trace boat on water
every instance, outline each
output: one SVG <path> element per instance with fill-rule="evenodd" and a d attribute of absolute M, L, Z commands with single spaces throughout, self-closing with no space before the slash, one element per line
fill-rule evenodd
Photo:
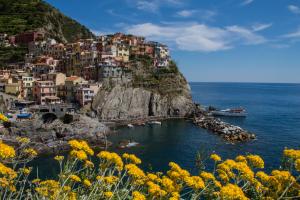
<path fill-rule="evenodd" d="M 134 127 L 132 124 L 128 124 L 127 127 L 131 128 L 135 128 Z"/>
<path fill-rule="evenodd" d="M 221 116 L 238 117 L 246 117 L 247 115 L 247 113 L 245 109 L 241 108 L 232 108 L 232 109 L 216 110 L 211 111 L 211 114 L 214 116 Z"/>
<path fill-rule="evenodd" d="M 163 124 L 159 121 L 151 121 L 149 122 L 148 123 L 148 124 L 159 125 Z"/>

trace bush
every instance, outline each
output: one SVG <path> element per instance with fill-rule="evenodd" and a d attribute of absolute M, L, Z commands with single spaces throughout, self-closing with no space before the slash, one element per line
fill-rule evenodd
<path fill-rule="evenodd" d="M 115 153 L 103 151 L 96 155 L 99 165 L 96 166 L 90 159 L 94 156 L 94 152 L 85 141 L 71 140 L 69 143 L 71 150 L 67 158 L 63 156 L 55 156 L 54 158 L 60 167 L 60 171 L 57 179 L 45 180 L 36 179 L 32 180 L 27 179 L 33 169 L 26 168 L 25 164 L 36 155 L 35 150 L 26 147 L 30 140 L 24 138 L 20 138 L 21 147 L 16 152 L 12 147 L 0 142 L 0 199 L 132 199 L 136 200 L 155 199 L 167 200 L 190 199 L 194 200 L 199 199 L 218 199 L 229 200 L 264 199 L 300 199 L 299 187 L 300 169 L 300 150 L 288 149 L 284 150 L 283 160 L 285 168 L 278 170 L 273 170 L 269 175 L 261 170 L 264 168 L 264 162 L 262 158 L 257 155 L 242 155 L 232 159 L 222 160 L 222 158 L 216 154 L 209 156 L 215 167 L 212 172 L 205 172 L 202 167 L 198 175 L 192 175 L 187 171 L 174 162 L 169 163 L 170 169 L 164 174 L 160 172 L 145 172 L 137 166 L 141 164 L 141 160 L 134 155 L 124 153 L 122 157 Z M 16 168 L 16 163 L 22 160 L 24 164 L 21 168 Z"/>

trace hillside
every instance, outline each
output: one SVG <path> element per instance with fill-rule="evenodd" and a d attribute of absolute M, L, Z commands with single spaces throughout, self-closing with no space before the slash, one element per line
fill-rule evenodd
<path fill-rule="evenodd" d="M 48 36 L 62 42 L 71 42 L 77 39 L 82 38 L 90 38 L 95 36 L 85 27 L 74 20 L 66 16 L 56 9 L 47 3 L 43 1 L 39 0 L 0 0 L 0 33 L 6 33 L 10 35 L 18 34 L 23 32 L 40 28 L 46 31 L 47 35 Z"/>

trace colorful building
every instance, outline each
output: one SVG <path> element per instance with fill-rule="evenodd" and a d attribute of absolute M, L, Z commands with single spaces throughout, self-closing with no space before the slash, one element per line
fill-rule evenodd
<path fill-rule="evenodd" d="M 44 105 L 48 103 L 58 102 L 58 100 L 56 97 L 56 87 L 53 81 L 35 81 L 34 83 L 33 94 L 34 100 L 39 104 Z"/>

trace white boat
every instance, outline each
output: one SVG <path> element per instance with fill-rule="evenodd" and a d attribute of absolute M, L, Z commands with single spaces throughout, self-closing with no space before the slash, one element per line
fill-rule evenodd
<path fill-rule="evenodd" d="M 159 121 L 151 121 L 149 122 L 147 123 L 149 124 L 153 124 L 159 125 L 163 124 Z"/>
<path fill-rule="evenodd" d="M 211 114 L 215 116 L 222 116 L 239 117 L 246 117 L 247 115 L 247 113 L 245 109 L 241 108 L 237 108 L 233 109 L 229 109 L 221 110 L 217 110 L 211 111 Z"/>
<path fill-rule="evenodd" d="M 126 125 L 130 128 L 134 128 L 135 127 L 131 124 Z"/>

